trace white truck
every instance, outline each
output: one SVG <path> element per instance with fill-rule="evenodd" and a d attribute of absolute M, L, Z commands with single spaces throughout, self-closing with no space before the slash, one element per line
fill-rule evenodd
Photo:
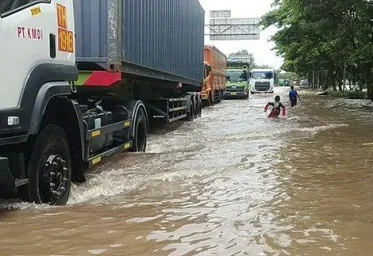
<path fill-rule="evenodd" d="M 250 73 L 250 80 L 249 78 L 250 90 L 251 94 L 260 93 L 273 93 L 276 81 L 276 73 L 274 69 L 253 69 Z"/>
<path fill-rule="evenodd" d="M 155 122 L 190 121 L 200 115 L 204 57 L 204 11 L 198 1 L 192 0 L 175 1 L 153 0 L 0 0 L 0 7 L 0 170 L 0 196 L 10 191 L 23 199 L 38 203 L 61 205 L 68 201 L 72 181 L 85 182 L 84 170 L 100 163 L 106 157 L 126 151 L 145 151 L 149 126 Z"/>

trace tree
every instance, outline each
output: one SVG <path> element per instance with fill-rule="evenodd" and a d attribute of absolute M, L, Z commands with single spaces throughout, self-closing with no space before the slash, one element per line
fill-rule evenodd
<path fill-rule="evenodd" d="M 373 65 L 373 10 L 372 1 L 360 0 L 330 0 L 326 1 L 312 0 L 280 0 L 274 1 L 275 9 L 265 15 L 262 21 L 263 29 L 273 25 L 278 27 L 279 31 L 272 38 L 276 45 L 275 49 L 277 53 L 283 57 L 285 61 L 282 67 L 284 70 L 294 72 L 302 76 L 310 77 L 310 73 L 315 70 L 324 76 L 324 84 L 326 89 L 330 84 L 334 90 L 343 90 L 342 82 L 344 67 L 347 67 L 347 77 L 352 80 L 357 81 L 367 86 L 369 98 L 373 100 L 373 75 L 372 71 Z"/>

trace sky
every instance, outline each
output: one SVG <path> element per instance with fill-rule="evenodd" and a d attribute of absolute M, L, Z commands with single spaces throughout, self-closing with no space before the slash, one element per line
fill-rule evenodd
<path fill-rule="evenodd" d="M 283 61 L 281 57 L 276 56 L 275 52 L 270 50 L 275 46 L 273 42 L 269 42 L 269 38 L 276 32 L 276 28 L 272 27 L 260 32 L 260 40 L 238 41 L 210 41 L 208 36 L 205 37 L 205 44 L 213 45 L 227 55 L 231 53 L 245 49 L 254 55 L 255 63 L 263 65 L 268 65 L 274 68 L 280 68 Z M 232 18 L 253 18 L 260 17 L 271 10 L 271 4 L 274 0 L 199 0 L 205 11 L 206 24 L 209 24 L 209 14 L 210 10 L 231 10 Z M 206 32 L 209 30 L 206 26 Z"/>

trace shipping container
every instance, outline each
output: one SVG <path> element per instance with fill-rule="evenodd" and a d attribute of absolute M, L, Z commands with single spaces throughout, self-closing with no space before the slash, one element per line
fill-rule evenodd
<path fill-rule="evenodd" d="M 100 68 L 112 71 L 119 71 L 138 76 L 173 81 L 196 86 L 200 86 L 203 79 L 204 37 L 204 11 L 198 0 L 75 0 L 74 5 L 76 40 L 76 54 L 78 67 Z"/>

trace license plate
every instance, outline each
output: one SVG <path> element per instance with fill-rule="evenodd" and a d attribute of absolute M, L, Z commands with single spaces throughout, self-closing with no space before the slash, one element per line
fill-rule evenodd
<path fill-rule="evenodd" d="M 237 93 L 231 93 L 231 95 L 237 95 Z"/>

